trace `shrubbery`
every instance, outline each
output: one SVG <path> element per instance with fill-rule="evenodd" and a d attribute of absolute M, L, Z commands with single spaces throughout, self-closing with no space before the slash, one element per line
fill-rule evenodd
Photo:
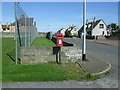
<path fill-rule="evenodd" d="M 71 36 L 71 31 L 66 30 L 65 32 L 65 36 Z"/>

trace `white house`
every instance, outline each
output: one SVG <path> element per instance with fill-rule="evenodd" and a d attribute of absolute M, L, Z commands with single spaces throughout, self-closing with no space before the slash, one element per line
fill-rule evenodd
<path fill-rule="evenodd" d="M 71 26 L 66 30 L 70 31 L 72 36 L 77 35 L 78 35 L 78 28 L 75 26 L 73 25 Z"/>
<path fill-rule="evenodd" d="M 5 25 L 0 25 L 0 31 L 5 32 L 15 32 L 15 26 L 8 24 L 10 25 L 3 24 Z"/>
<path fill-rule="evenodd" d="M 78 29 L 75 25 L 74 27 L 71 31 L 71 35 L 78 35 Z"/>
<path fill-rule="evenodd" d="M 65 28 L 62 28 L 56 32 L 58 33 L 62 33 L 64 37 L 65 35 L 66 28 L 65 30 Z"/>
<path fill-rule="evenodd" d="M 63 35 L 64 36 L 65 36 L 65 32 L 67 31 L 71 31 L 70 32 L 72 36 L 77 35 L 78 35 L 78 28 L 76 26 L 72 25 L 73 26 L 70 26 L 66 29 L 64 28 L 62 28 L 56 32 L 58 33 L 62 33 Z"/>
<path fill-rule="evenodd" d="M 86 25 L 86 29 L 87 35 L 94 36 L 108 36 L 109 31 L 108 33 L 107 28 L 107 26 L 103 20 L 102 19 L 98 20 L 96 20 L 95 17 L 93 22 L 87 22 Z M 83 31 L 83 26 L 82 26 L 78 33 L 80 34 L 78 35 L 81 35 Z"/>

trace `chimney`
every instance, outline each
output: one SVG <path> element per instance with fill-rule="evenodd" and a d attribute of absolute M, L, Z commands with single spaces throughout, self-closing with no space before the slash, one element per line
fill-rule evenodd
<path fill-rule="evenodd" d="M 96 22 L 96 18 L 94 16 L 93 21 L 94 22 Z"/>
<path fill-rule="evenodd" d="M 36 22 L 34 22 L 34 26 L 36 26 Z"/>
<path fill-rule="evenodd" d="M 88 25 L 88 18 L 86 21 L 86 25 Z"/>

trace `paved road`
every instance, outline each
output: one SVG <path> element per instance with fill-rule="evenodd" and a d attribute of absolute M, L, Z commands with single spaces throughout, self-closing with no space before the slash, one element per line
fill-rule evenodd
<path fill-rule="evenodd" d="M 110 62 L 112 65 L 117 66 L 118 66 L 118 47 L 115 47 L 103 44 L 95 43 L 89 40 L 87 40 L 87 52 L 92 55 L 102 59 Z M 82 40 L 80 39 L 68 38 L 70 39 L 64 39 L 65 41 L 75 44 L 75 46 L 77 46 L 81 48 L 82 50 Z"/>
<path fill-rule="evenodd" d="M 109 76 L 110 79 L 113 80 L 118 80 L 118 47 L 111 46 L 103 44 L 96 43 L 89 40 L 87 40 L 87 53 L 88 53 L 96 57 L 111 63 L 112 67 L 111 70 L 111 74 Z M 76 39 L 72 38 L 66 39 L 68 38 L 64 39 L 65 41 L 75 44 L 75 46 L 77 46 L 81 48 L 82 48 L 82 40 L 77 38 Z"/>
<path fill-rule="evenodd" d="M 116 47 L 120 46 L 118 44 L 119 41 L 120 43 L 120 40 L 114 40 L 107 39 L 103 40 L 90 40 L 97 43 L 104 44 Z"/>
<path fill-rule="evenodd" d="M 111 79 L 106 78 L 104 79 L 100 79 L 95 81 L 89 82 L 83 82 L 73 81 L 69 81 L 55 82 L 24 82 L 10 83 L 5 83 L 3 84 L 3 88 L 115 88 L 117 87 L 117 84 L 113 84 L 112 82 L 114 82 L 109 80 Z M 109 89 L 111 90 L 113 89 Z M 112 83 L 109 83 L 110 82 Z"/>

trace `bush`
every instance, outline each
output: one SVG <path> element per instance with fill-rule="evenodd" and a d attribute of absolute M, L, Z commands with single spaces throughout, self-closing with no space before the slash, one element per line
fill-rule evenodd
<path fill-rule="evenodd" d="M 91 74 L 87 74 L 86 77 L 88 79 L 92 78 L 91 77 Z"/>
<path fill-rule="evenodd" d="M 73 37 L 78 37 L 78 35 L 73 35 Z"/>
<path fill-rule="evenodd" d="M 66 30 L 65 32 L 65 36 L 71 36 L 71 31 Z"/>

